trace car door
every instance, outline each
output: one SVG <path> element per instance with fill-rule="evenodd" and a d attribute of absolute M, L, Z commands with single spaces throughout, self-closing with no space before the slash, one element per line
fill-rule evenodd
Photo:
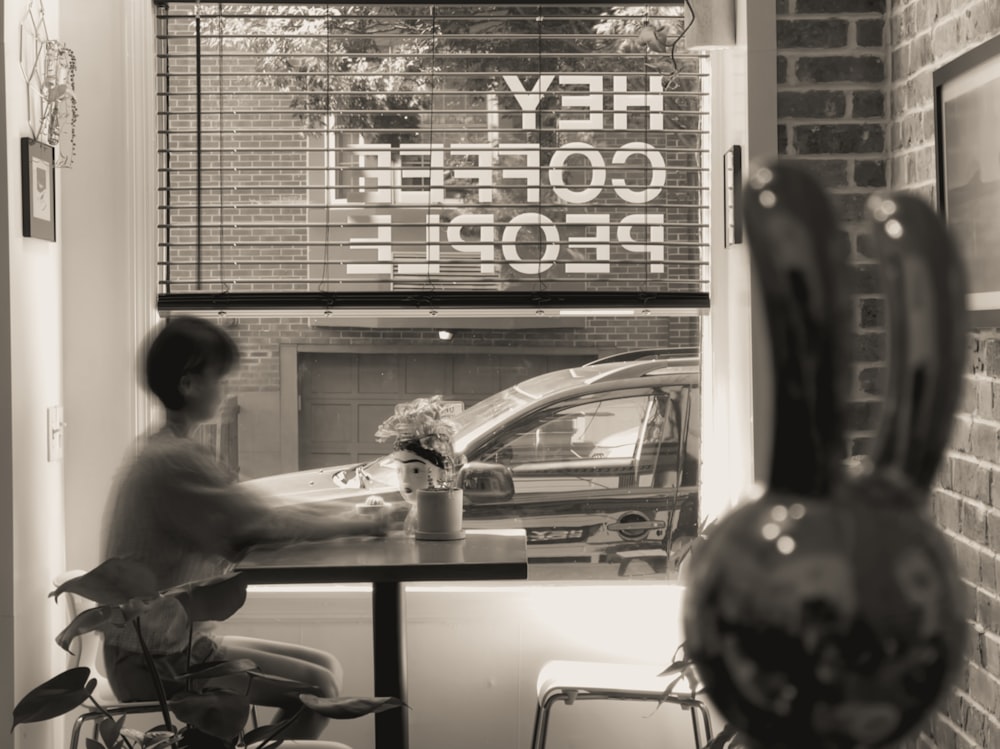
<path fill-rule="evenodd" d="M 633 389 L 625 392 L 597 394 L 548 407 L 517 421 L 484 445 L 474 459 L 505 464 L 512 472 L 516 494 L 510 501 L 493 505 L 471 505 L 466 508 L 466 521 L 504 520 L 527 530 L 531 557 L 600 561 L 605 545 L 662 536 L 668 524 L 663 518 L 665 494 L 656 476 L 676 469 L 676 446 L 673 455 L 662 447 L 673 429 L 675 446 L 680 436 L 678 420 L 671 418 L 671 390 Z"/>

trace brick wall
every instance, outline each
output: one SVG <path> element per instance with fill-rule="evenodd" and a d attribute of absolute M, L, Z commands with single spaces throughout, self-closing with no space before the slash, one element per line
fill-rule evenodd
<path fill-rule="evenodd" d="M 850 247 L 853 312 L 851 401 L 849 413 L 849 453 L 864 454 L 878 418 L 884 354 L 883 302 L 879 295 L 876 265 L 867 254 L 860 221 L 868 195 L 887 184 L 888 128 L 887 80 L 889 64 L 886 51 L 885 0 L 779 0 L 777 4 L 778 84 L 778 149 L 782 157 L 808 168 L 829 190 Z"/>
<path fill-rule="evenodd" d="M 934 203 L 936 173 L 932 74 L 938 67 L 1000 32 L 1000 4 L 994 0 L 780 0 L 777 4 L 779 149 L 783 156 L 810 167 L 833 193 L 850 245 L 853 264 L 854 332 L 850 451 L 864 454 L 879 415 L 885 345 L 884 303 L 874 261 L 869 255 L 859 221 L 866 196 L 882 186 L 911 191 Z M 952 540 L 968 595 L 970 623 L 969 660 L 940 710 L 904 745 L 904 749 L 992 749 L 1000 745 L 1000 682 L 1000 492 L 991 481 L 1000 469 L 1000 330 L 977 329 L 970 332 L 965 386 L 949 451 L 932 494 L 932 510 L 938 523 Z"/>
<path fill-rule="evenodd" d="M 279 391 L 279 353 L 282 342 L 304 345 L 374 345 L 427 343 L 430 350 L 445 352 L 457 350 L 464 346 L 488 346 L 507 351 L 523 350 L 527 352 L 572 347 L 595 351 L 605 355 L 629 348 L 698 346 L 700 317 L 637 319 L 621 316 L 610 318 L 594 318 L 585 322 L 584 327 L 545 329 L 530 327 L 530 322 L 521 330 L 456 329 L 454 339 L 447 344 L 440 344 L 436 329 L 382 329 L 339 327 L 312 327 L 305 318 L 240 318 L 229 331 L 240 346 L 243 364 L 230 382 L 230 392 L 236 393 Z M 442 321 L 442 327 L 447 327 L 447 321 Z"/>
<path fill-rule="evenodd" d="M 993 478 L 1000 470 L 1000 330 L 976 329 L 970 332 L 964 391 L 948 454 L 932 498 L 932 509 L 938 521 L 954 543 L 962 577 L 967 585 L 970 620 L 968 662 L 942 709 L 930 719 L 922 732 L 904 745 L 905 749 L 965 749 L 972 747 L 991 749 L 1000 745 L 1000 602 L 997 589 L 1000 576 L 1000 479 L 994 487 Z M 891 59 L 891 185 L 936 200 L 933 70 L 1000 32 L 1000 4 L 995 0 L 894 0 L 888 12 Z"/>

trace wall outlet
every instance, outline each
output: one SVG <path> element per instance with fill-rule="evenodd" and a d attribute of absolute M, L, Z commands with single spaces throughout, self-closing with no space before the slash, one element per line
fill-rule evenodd
<path fill-rule="evenodd" d="M 63 451 L 65 423 L 63 419 L 63 406 L 52 406 L 47 409 L 47 422 L 48 462 L 58 462 L 63 460 Z"/>

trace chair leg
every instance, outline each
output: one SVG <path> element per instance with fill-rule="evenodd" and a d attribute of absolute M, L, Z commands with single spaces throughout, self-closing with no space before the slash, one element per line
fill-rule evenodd
<path fill-rule="evenodd" d="M 532 744 L 532 749 L 544 749 L 547 737 L 547 729 L 550 711 L 552 705 L 560 696 L 558 696 L 548 698 L 544 703 L 539 703 L 536 711 Z"/>
<path fill-rule="evenodd" d="M 84 721 L 83 716 L 78 716 L 74 722 L 71 733 L 69 749 L 77 749 L 82 722 Z"/>
<path fill-rule="evenodd" d="M 695 749 L 702 749 L 712 738 L 711 720 L 707 710 L 702 704 L 698 703 L 690 707 L 691 718 L 695 744 Z M 699 717 L 702 721 L 699 727 Z"/>
<path fill-rule="evenodd" d="M 102 714 L 91 712 L 85 712 L 78 716 L 73 723 L 70 739 L 70 749 L 77 749 L 79 742 L 81 732 L 85 723 L 89 722 L 93 723 L 94 731 L 96 735 L 97 725 L 97 719 Z"/>

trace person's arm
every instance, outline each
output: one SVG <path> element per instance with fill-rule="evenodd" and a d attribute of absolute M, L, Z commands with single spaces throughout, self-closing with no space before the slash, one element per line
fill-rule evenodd
<path fill-rule="evenodd" d="M 327 504 L 311 503 L 295 505 L 272 506 L 264 497 L 246 487 L 232 481 L 210 455 L 194 451 L 171 455 L 162 469 L 162 493 L 164 500 L 158 508 L 163 522 L 174 535 L 201 550 L 232 558 L 250 545 L 289 542 L 361 535 L 385 535 L 389 521 L 384 515 L 362 516 Z"/>

